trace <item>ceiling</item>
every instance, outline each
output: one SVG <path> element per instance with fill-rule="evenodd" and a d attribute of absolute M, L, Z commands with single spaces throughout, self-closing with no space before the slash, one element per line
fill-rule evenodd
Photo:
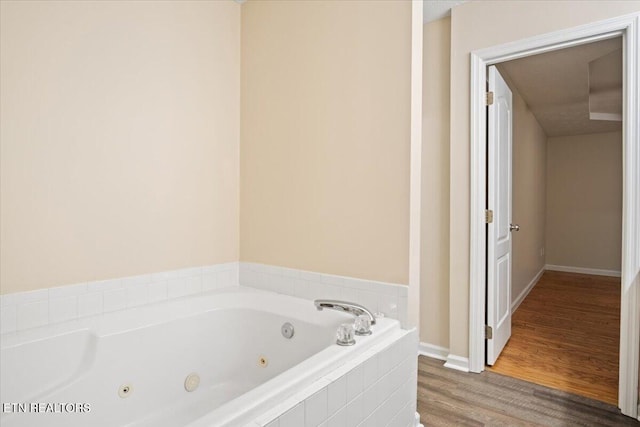
<path fill-rule="evenodd" d="M 424 0 L 423 11 L 423 22 L 425 23 L 437 20 L 445 17 L 450 15 L 450 11 L 453 7 L 466 2 L 470 0 Z"/>
<path fill-rule="evenodd" d="M 562 136 L 615 131 L 621 129 L 621 121 L 607 120 L 590 120 L 589 99 L 590 92 L 589 75 L 590 62 L 597 64 L 605 60 L 611 63 L 605 68 L 611 72 L 610 78 L 600 79 L 610 85 L 622 85 L 622 46 L 621 37 L 615 38 L 523 58 L 498 64 L 498 68 L 509 85 L 516 88 L 548 136 Z"/>
<path fill-rule="evenodd" d="M 590 89 L 592 109 L 595 104 L 605 104 L 611 109 L 611 99 L 608 92 L 600 100 L 593 95 L 599 89 L 592 74 L 590 83 L 589 69 L 606 61 L 610 65 L 596 68 L 606 68 L 609 78 L 604 79 L 609 88 L 612 82 L 618 85 L 616 103 L 621 94 L 622 72 L 622 50 L 621 37 L 523 58 L 499 64 L 498 67 L 510 86 L 515 87 L 525 101 L 548 136 L 561 136 L 616 131 L 622 128 L 619 120 L 592 120 L 596 117 L 611 117 L 617 114 L 600 114 L 590 111 Z M 424 0 L 424 23 L 450 16 L 452 8 L 470 0 Z M 621 104 L 616 107 L 621 110 Z"/>

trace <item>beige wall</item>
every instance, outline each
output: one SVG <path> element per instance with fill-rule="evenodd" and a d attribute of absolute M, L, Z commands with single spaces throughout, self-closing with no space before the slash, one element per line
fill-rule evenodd
<path fill-rule="evenodd" d="M 542 251 L 545 247 L 546 177 L 546 152 L 547 136 L 513 84 L 509 84 L 513 94 L 513 180 L 512 219 L 513 223 L 520 225 L 520 231 L 512 233 L 512 254 L 513 258 L 511 295 L 513 303 L 545 265 L 545 257 Z"/>
<path fill-rule="evenodd" d="M 423 63 L 423 143 L 422 149 L 421 268 L 420 341 L 447 348 L 449 344 L 449 171 L 449 133 L 450 45 L 450 17 L 424 24 Z"/>
<path fill-rule="evenodd" d="M 547 167 L 547 263 L 554 265 L 621 271 L 622 201 L 622 132 L 614 132 L 564 137 L 548 138 Z"/>
<path fill-rule="evenodd" d="M 1 1 L 0 91 L 1 129 L 0 292 L 9 293 L 93 280 L 238 260 L 238 218 L 240 6 L 233 2 L 69 2 Z"/>
<path fill-rule="evenodd" d="M 450 228 L 450 350 L 453 355 L 468 356 L 469 332 L 469 245 L 470 157 L 469 121 L 470 77 L 470 52 L 477 49 L 489 47 L 549 32 L 568 28 L 640 10 L 640 1 L 553 1 L 513 1 L 488 0 L 464 3 L 452 10 L 451 63 L 451 118 L 451 132 L 450 207 L 451 211 Z"/>
<path fill-rule="evenodd" d="M 375 1 L 335 2 L 249 1 L 242 6 L 241 154 L 241 260 L 341 275 L 407 284 L 408 279 L 409 164 L 410 130 L 411 3 L 407 1 Z"/>

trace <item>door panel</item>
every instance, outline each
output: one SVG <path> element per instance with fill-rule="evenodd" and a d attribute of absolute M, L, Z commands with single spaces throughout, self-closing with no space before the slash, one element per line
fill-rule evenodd
<path fill-rule="evenodd" d="M 510 227 L 512 216 L 511 208 L 512 204 L 512 93 L 495 67 L 491 66 L 489 70 L 489 90 L 494 93 L 494 103 L 488 107 L 488 185 L 487 200 L 488 208 L 494 212 L 494 221 L 488 224 L 487 235 L 487 325 L 493 329 L 492 338 L 487 339 L 487 364 L 493 365 L 510 337 L 511 331 L 511 249 L 512 245 Z"/>

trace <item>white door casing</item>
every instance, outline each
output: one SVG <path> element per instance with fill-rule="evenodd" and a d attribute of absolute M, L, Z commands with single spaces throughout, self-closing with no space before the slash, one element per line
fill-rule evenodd
<path fill-rule="evenodd" d="M 495 66 L 489 66 L 488 71 L 489 92 L 493 93 L 493 103 L 488 106 L 488 170 L 487 205 L 489 210 L 493 212 L 493 220 L 487 224 L 487 324 L 493 333 L 487 339 L 487 365 L 494 364 L 511 335 L 511 309 L 512 243 L 510 227 L 512 216 L 512 93 Z"/>
<path fill-rule="evenodd" d="M 486 205 L 486 120 L 485 112 L 486 72 L 487 66 L 523 57 L 619 36 L 623 37 L 623 199 L 622 281 L 620 339 L 619 390 L 618 405 L 622 413 L 635 418 L 638 414 L 640 347 L 640 254 L 640 185 L 640 127 L 640 12 L 560 30 L 471 52 L 471 165 L 470 259 L 469 352 L 468 366 L 470 372 L 481 372 L 485 365 L 485 342 L 484 338 L 486 283 L 486 240 L 484 216 Z"/>

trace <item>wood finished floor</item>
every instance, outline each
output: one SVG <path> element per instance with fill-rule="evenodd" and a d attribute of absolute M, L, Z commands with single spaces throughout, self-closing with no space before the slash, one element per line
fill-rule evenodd
<path fill-rule="evenodd" d="M 425 427 L 438 426 L 507 426 L 511 427 L 526 426 L 640 426 L 640 422 L 620 414 L 615 406 L 574 394 L 546 387 L 487 371 L 480 374 L 465 373 L 445 368 L 442 361 L 420 356 L 418 360 L 418 411 Z"/>
<path fill-rule="evenodd" d="M 512 335 L 496 364 L 488 369 L 494 372 L 599 400 L 616 405 L 618 394 L 620 303 L 620 278 L 546 271 L 537 284 L 512 316 Z"/>

